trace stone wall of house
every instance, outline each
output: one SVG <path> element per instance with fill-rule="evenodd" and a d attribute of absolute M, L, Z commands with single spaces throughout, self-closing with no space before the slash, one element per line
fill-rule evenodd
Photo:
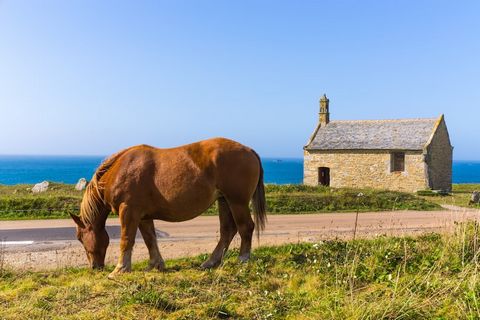
<path fill-rule="evenodd" d="M 430 188 L 434 190 L 438 190 L 451 191 L 452 187 L 452 162 L 453 152 L 446 124 L 443 118 L 440 121 L 436 131 L 430 143 L 427 148 L 428 179 Z"/>
<path fill-rule="evenodd" d="M 427 185 L 424 157 L 422 152 L 406 152 L 405 157 L 405 172 L 391 172 L 390 168 L 391 164 L 391 153 L 387 151 L 318 151 L 314 150 L 310 151 L 304 150 L 304 184 L 311 185 L 318 185 L 318 168 L 322 167 L 326 167 L 330 168 L 330 186 L 337 188 L 343 187 L 383 189 L 413 192 L 426 189 Z"/>

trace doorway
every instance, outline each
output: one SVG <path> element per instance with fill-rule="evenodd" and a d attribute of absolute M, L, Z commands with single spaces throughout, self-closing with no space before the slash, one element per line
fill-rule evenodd
<path fill-rule="evenodd" d="M 330 168 L 326 167 L 321 167 L 319 168 L 318 169 L 318 184 L 324 186 L 330 186 Z"/>

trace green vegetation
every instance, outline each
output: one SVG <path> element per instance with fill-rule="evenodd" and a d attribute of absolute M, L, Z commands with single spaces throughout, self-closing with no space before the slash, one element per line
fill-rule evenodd
<path fill-rule="evenodd" d="M 302 185 L 266 185 L 267 208 L 270 214 L 329 212 L 368 211 L 397 210 L 436 210 L 441 209 L 439 205 L 411 194 L 398 192 L 348 189 L 335 189 L 324 187 L 313 187 Z M 48 191 L 40 194 L 33 194 L 30 190 L 33 185 L 22 185 L 8 186 L 0 185 L 0 220 L 30 219 L 67 218 L 70 212 L 78 213 L 78 208 L 82 198 L 83 192 L 74 190 L 73 185 L 60 184 L 52 183 Z M 210 215 L 217 215 L 217 208 L 215 203 L 205 214 Z M 362 193 L 361 197 L 357 196 Z"/>
<path fill-rule="evenodd" d="M 273 213 L 282 213 L 323 212 L 354 211 L 358 209 L 361 211 L 404 210 L 439 210 L 439 206 L 407 193 L 388 191 L 382 191 L 367 189 L 360 190 L 356 189 L 336 189 L 325 187 L 311 187 L 303 185 L 268 185 L 266 188 L 267 193 L 266 195 L 269 211 Z"/>
<path fill-rule="evenodd" d="M 442 205 L 452 205 L 464 207 L 475 208 L 480 208 L 480 204 L 472 205 L 468 205 L 473 191 L 480 191 L 480 184 L 454 184 L 453 187 L 452 193 L 447 195 L 430 194 L 426 193 L 421 193 L 418 195 L 430 202 L 433 202 Z"/>
<path fill-rule="evenodd" d="M 68 217 L 69 212 L 77 212 L 84 192 L 75 190 L 73 185 L 50 183 L 48 191 L 38 194 L 34 194 L 30 191 L 33 185 L 18 185 L 10 186 L 0 185 L 0 220 L 28 219 L 63 218 Z"/>
<path fill-rule="evenodd" d="M 163 273 L 138 271 L 146 266 L 146 262 L 134 266 L 134 272 L 120 277 L 114 281 L 106 279 L 112 267 L 100 273 L 85 269 L 67 269 L 48 272 L 19 272 L 0 270 L 0 319 L 91 319 L 95 318 L 150 319 L 227 319 L 472 319 L 478 319 L 480 315 L 480 284 L 479 280 L 480 234 L 479 224 L 459 224 L 454 234 L 431 234 L 418 237 L 394 238 L 381 237 L 373 240 L 339 241 L 327 241 L 311 244 L 298 244 L 261 248 L 255 251 L 250 262 L 241 265 L 237 260 L 237 252 L 229 253 L 221 267 L 215 270 L 201 271 L 198 266 L 207 256 L 167 261 L 168 272 Z"/>

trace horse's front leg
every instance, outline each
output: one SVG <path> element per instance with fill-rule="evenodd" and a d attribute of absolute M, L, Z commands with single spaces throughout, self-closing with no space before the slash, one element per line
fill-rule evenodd
<path fill-rule="evenodd" d="M 159 250 L 156 235 L 154 224 L 153 220 L 142 220 L 139 225 L 140 230 L 143 238 L 148 249 L 150 258 L 149 265 L 146 270 L 147 271 L 154 269 L 161 271 L 165 270 L 165 264 Z"/>
<path fill-rule="evenodd" d="M 110 273 L 109 278 L 114 278 L 118 273 L 131 272 L 131 262 L 132 252 L 135 241 L 136 234 L 140 221 L 139 215 L 134 212 L 129 206 L 124 203 L 122 203 L 119 210 L 119 214 L 121 226 L 120 253 L 119 259 L 116 267 L 112 273 Z"/>

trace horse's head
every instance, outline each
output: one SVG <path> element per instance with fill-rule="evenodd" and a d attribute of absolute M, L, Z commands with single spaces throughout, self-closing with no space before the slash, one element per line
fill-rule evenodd
<path fill-rule="evenodd" d="M 106 251 L 109 244 L 109 237 L 106 231 L 105 227 L 97 228 L 91 225 L 84 223 L 79 216 L 71 214 L 72 219 L 73 219 L 77 226 L 77 236 L 78 240 L 82 243 L 84 247 L 90 264 L 93 269 L 99 269 L 104 268 Z"/>

